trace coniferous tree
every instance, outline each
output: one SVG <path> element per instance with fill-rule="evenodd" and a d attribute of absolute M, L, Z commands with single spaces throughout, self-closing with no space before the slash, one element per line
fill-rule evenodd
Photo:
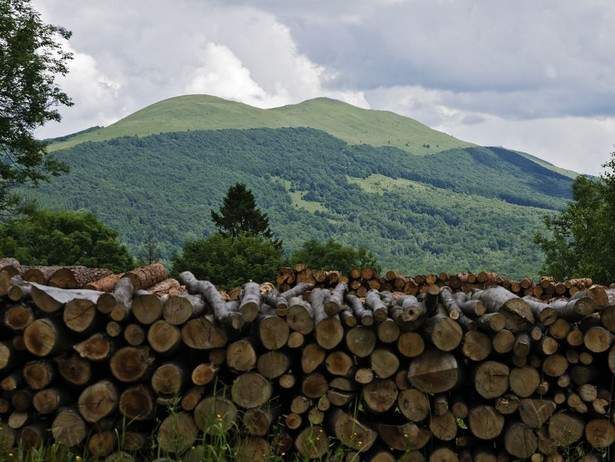
<path fill-rule="evenodd" d="M 241 236 L 260 236 L 274 243 L 277 247 L 281 247 L 282 243 L 276 239 L 273 232 L 270 228 L 267 214 L 260 211 L 256 206 L 256 202 L 253 193 L 242 183 L 237 183 L 229 188 L 218 213 L 212 210 L 211 215 L 213 222 L 223 236 L 234 238 Z"/>

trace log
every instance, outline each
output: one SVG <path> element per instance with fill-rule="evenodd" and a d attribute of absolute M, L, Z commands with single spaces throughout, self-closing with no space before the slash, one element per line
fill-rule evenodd
<path fill-rule="evenodd" d="M 522 398 L 530 397 L 538 388 L 541 382 L 540 373 L 534 367 L 528 366 L 517 368 L 513 368 L 510 372 L 509 376 L 510 388 L 514 394 Z"/>
<path fill-rule="evenodd" d="M 519 458 L 530 458 L 538 449 L 538 438 L 532 429 L 523 422 L 513 422 L 509 424 L 504 432 L 504 446 L 507 452 L 513 456 Z"/>
<path fill-rule="evenodd" d="M 468 427 L 473 435 L 482 440 L 491 440 L 499 436 L 505 424 L 505 418 L 493 406 L 487 405 L 478 405 L 470 409 L 468 417 Z"/>
<path fill-rule="evenodd" d="M 71 346 L 70 337 L 66 328 L 59 320 L 50 318 L 40 318 L 28 325 L 24 332 L 24 340 L 27 350 L 34 355 L 41 357 L 60 354 L 68 350 Z"/>
<path fill-rule="evenodd" d="M 410 388 L 399 392 L 397 402 L 400 411 L 410 422 L 420 422 L 425 419 L 430 413 L 430 405 L 429 400 L 426 394 L 416 389 Z"/>
<path fill-rule="evenodd" d="M 111 314 L 117 306 L 117 311 L 127 310 L 127 307 L 131 305 L 133 293 L 133 287 L 131 279 L 123 276 L 115 285 L 112 293 L 102 293 L 96 301 L 97 309 L 104 314 Z"/>
<path fill-rule="evenodd" d="M 173 278 L 167 278 L 152 286 L 147 288 L 147 292 L 149 292 L 154 295 L 161 297 L 166 296 L 164 295 L 173 296 L 180 295 L 184 293 L 184 289 L 181 285 L 179 281 Z"/>
<path fill-rule="evenodd" d="M 146 289 L 168 278 L 168 273 L 165 267 L 159 263 L 152 264 L 136 268 L 124 274 L 124 277 L 131 280 L 134 290 Z"/>
<path fill-rule="evenodd" d="M 430 348 L 411 362 L 408 373 L 408 379 L 412 385 L 421 391 L 431 394 L 445 392 L 451 390 L 461 382 L 462 378 L 462 371 L 455 357 L 451 354 Z"/>
<path fill-rule="evenodd" d="M 247 337 L 231 343 L 228 345 L 226 353 L 227 363 L 228 367 L 238 372 L 245 372 L 255 367 L 257 360 L 256 350 L 257 342 L 253 337 Z"/>
<path fill-rule="evenodd" d="M 150 325 L 161 318 L 163 313 L 164 308 L 162 300 L 158 297 L 156 295 L 141 291 L 135 293 L 132 299 L 131 309 L 131 313 L 138 322 L 144 325 Z M 166 322 L 174 323 L 165 318 Z M 173 312 L 173 307 L 168 309 Z M 176 296 L 172 296 L 171 298 L 175 299 Z M 169 303 L 173 306 L 173 301 Z"/>
<path fill-rule="evenodd" d="M 374 324 L 374 316 L 372 311 L 364 307 L 360 299 L 356 295 L 346 294 L 345 300 L 348 305 L 356 317 L 363 326 L 370 326 Z"/>
<path fill-rule="evenodd" d="M 281 406 L 274 406 L 276 407 L 262 408 L 252 408 L 245 411 L 242 418 L 242 422 L 246 430 L 250 435 L 263 437 L 266 436 L 277 418 L 282 414 L 282 410 Z"/>
<path fill-rule="evenodd" d="M 110 359 L 109 364 L 111 372 L 116 379 L 122 382 L 127 383 L 141 381 L 147 379 L 155 359 L 151 354 L 149 348 L 145 347 L 137 347 L 127 346 L 119 349 L 113 353 Z"/>
<path fill-rule="evenodd" d="M 345 282 L 341 282 L 336 285 L 327 299 L 324 304 L 324 309 L 325 313 L 329 316 L 334 316 L 339 313 L 342 308 L 344 301 L 344 297 L 348 290 L 348 286 Z"/>
<path fill-rule="evenodd" d="M 338 315 L 329 318 L 324 310 L 324 304 L 329 296 L 328 290 L 315 289 L 310 293 L 309 300 L 312 305 L 314 312 L 314 333 L 317 343 L 323 348 L 327 350 L 335 348 L 344 338 L 344 329 Z"/>
<path fill-rule="evenodd" d="M 356 369 L 353 358 L 342 350 L 336 350 L 327 354 L 324 363 L 326 368 L 329 373 L 335 376 L 349 377 L 353 377 Z"/>
<path fill-rule="evenodd" d="M 103 292 L 111 292 L 114 290 L 115 286 L 119 280 L 123 277 L 124 273 L 119 274 L 112 274 L 91 282 L 87 284 L 82 288 L 92 290 Z"/>
<path fill-rule="evenodd" d="M 175 359 L 177 360 L 167 362 L 157 367 L 154 371 L 151 378 L 151 386 L 155 393 L 159 395 L 172 396 L 178 395 L 186 388 L 190 374 L 187 367 L 181 359 Z"/>
<path fill-rule="evenodd" d="M 276 311 L 264 304 L 263 304 L 257 318 L 258 336 L 261 345 L 268 350 L 278 350 L 285 346 L 290 335 L 289 326 L 285 319 L 278 317 Z"/>
<path fill-rule="evenodd" d="M 493 347 L 491 338 L 485 333 L 477 330 L 466 332 L 463 336 L 461 344 L 461 353 L 467 358 L 473 361 L 477 362 L 485 360 L 490 354 Z"/>
<path fill-rule="evenodd" d="M 240 312 L 245 322 L 252 322 L 258 315 L 261 304 L 261 298 L 260 285 L 253 282 L 248 282 L 242 286 L 240 298 L 239 312 Z"/>
<path fill-rule="evenodd" d="M 14 331 L 22 331 L 30 324 L 34 321 L 35 317 L 32 309 L 28 306 L 21 304 L 7 307 L 3 317 L 5 325 Z"/>
<path fill-rule="evenodd" d="M 553 441 L 556 446 L 569 446 L 577 442 L 583 435 L 585 424 L 581 418 L 567 411 L 563 411 L 555 414 L 548 420 L 548 432 L 549 438 Z"/>
<path fill-rule="evenodd" d="M 363 389 L 362 399 L 366 409 L 371 412 L 381 414 L 391 409 L 396 402 L 398 395 L 398 391 L 394 381 L 390 379 L 375 379 L 364 386 Z"/>
<path fill-rule="evenodd" d="M 422 336 L 418 333 L 414 332 L 402 332 L 397 341 L 397 349 L 401 355 L 405 356 L 403 357 L 413 358 L 420 355 L 425 349 L 425 343 Z"/>
<path fill-rule="evenodd" d="M 81 299 L 74 299 L 67 303 L 63 311 L 63 316 L 64 324 L 72 331 L 81 334 L 93 333 L 93 331 L 97 326 L 97 313 L 96 304 L 89 300 Z"/>
<path fill-rule="evenodd" d="M 129 420 L 140 421 L 146 421 L 150 419 L 154 416 L 155 407 L 154 394 L 150 388 L 144 384 L 139 384 L 128 387 L 124 390 L 119 397 L 118 406 L 120 413 Z"/>
<path fill-rule="evenodd" d="M 31 292 L 32 300 L 38 308 L 47 313 L 53 313 L 62 308 L 65 304 L 74 299 L 85 299 L 96 303 L 103 292 L 81 289 L 83 290 L 71 290 L 55 288 L 33 283 L 31 283 Z"/>
<path fill-rule="evenodd" d="M 146 332 L 140 324 L 134 323 L 130 323 L 124 328 L 123 333 L 124 338 L 129 345 L 133 346 L 137 346 L 142 345 L 146 338 Z"/>
<path fill-rule="evenodd" d="M 227 335 L 225 330 L 219 327 L 214 325 L 213 321 L 206 316 L 192 319 L 182 326 L 181 333 L 183 342 L 190 348 L 201 350 L 210 350 L 225 347 L 227 342 Z"/>
<path fill-rule="evenodd" d="M 305 301 L 297 297 L 293 297 L 288 300 L 288 306 L 287 310 L 286 321 L 291 329 L 305 335 L 309 334 L 313 331 L 314 325 L 314 314 L 312 306 Z"/>
<path fill-rule="evenodd" d="M 35 410 L 40 414 L 52 414 L 62 407 L 68 405 L 74 401 L 74 399 L 67 390 L 55 387 L 57 388 L 48 388 L 41 390 L 34 394 L 32 401 L 32 404 Z"/>
<path fill-rule="evenodd" d="M 302 350 L 301 365 L 302 370 L 306 375 L 314 371 L 324 362 L 326 355 L 326 351 L 316 343 L 310 343 Z"/>
<path fill-rule="evenodd" d="M 57 364 L 58 371 L 63 380 L 70 385 L 83 386 L 87 384 L 92 378 L 92 369 L 89 361 L 77 355 L 69 355 L 71 356 L 62 355 L 54 358 L 54 362 Z"/>
<path fill-rule="evenodd" d="M 371 328 L 364 326 L 357 326 L 348 330 L 345 335 L 345 344 L 349 351 L 354 355 L 360 358 L 368 357 L 374 349 L 376 344 L 376 335 Z"/>
<path fill-rule="evenodd" d="M 49 278 L 47 282 L 49 286 L 67 289 L 79 289 L 94 281 L 100 280 L 102 278 L 112 274 L 111 270 L 104 268 L 90 268 L 83 266 L 68 266 L 57 269 Z"/>
<path fill-rule="evenodd" d="M 101 361 L 110 357 L 113 353 L 115 349 L 115 344 L 106 336 L 100 333 L 95 333 L 88 338 L 81 342 L 73 345 L 73 349 L 78 352 L 81 357 L 93 361 Z"/>
<path fill-rule="evenodd" d="M 544 303 L 532 296 L 525 296 L 523 298 L 530 307 L 534 316 L 536 320 L 546 326 L 553 324 L 557 318 L 557 310 L 552 306 L 550 304 Z"/>
<path fill-rule="evenodd" d="M 112 431 L 104 431 L 100 432 L 94 433 L 88 438 L 87 449 L 94 457 L 105 457 L 112 453 L 116 448 L 118 442 L 116 433 Z"/>
<path fill-rule="evenodd" d="M 180 326 L 192 318 L 206 313 L 207 309 L 206 304 L 201 295 L 185 294 L 179 295 L 172 295 L 167 298 L 162 305 L 162 316 L 167 323 L 177 326 Z M 134 314 L 137 319 L 145 317 L 145 315 L 153 311 L 147 307 L 144 307 L 144 313 L 137 316 L 136 311 Z M 149 324 L 155 321 L 154 319 L 150 322 L 139 321 L 143 323 Z M 151 300 L 149 304 L 155 304 L 155 301 Z M 136 307 L 132 307 L 134 312 Z M 136 298 L 133 302 L 133 306 L 136 300 Z M 158 310 L 154 308 L 154 312 Z"/>
<path fill-rule="evenodd" d="M 248 372 L 240 375 L 234 380 L 231 391 L 232 399 L 234 403 L 243 408 L 247 409 L 261 406 L 267 402 L 271 397 L 273 391 L 271 383 L 267 379 L 257 372 Z"/>
<path fill-rule="evenodd" d="M 607 448 L 615 442 L 615 427 L 609 420 L 602 418 L 590 420 L 585 426 L 584 432 L 586 441 L 594 448 L 599 449 Z"/>
<path fill-rule="evenodd" d="M 87 435 L 88 430 L 86 424 L 78 412 L 75 408 L 66 408 L 57 412 L 51 426 L 51 432 L 55 441 L 68 447 L 73 447 L 78 445 L 84 441 Z"/>
<path fill-rule="evenodd" d="M 441 441 L 452 441 L 457 435 L 457 431 L 458 427 L 456 418 L 451 411 L 447 411 L 440 415 L 432 415 L 429 424 L 429 428 L 435 438 Z"/>
<path fill-rule="evenodd" d="M 365 306 L 370 309 L 373 313 L 374 318 L 376 322 L 381 322 L 385 320 L 388 316 L 388 309 L 381 299 L 378 291 L 374 290 L 369 290 L 365 296 Z"/>
<path fill-rule="evenodd" d="M 427 314 L 427 308 L 423 302 L 419 302 L 415 296 L 411 295 L 405 295 L 397 299 L 397 304 L 401 309 L 400 317 L 400 321 L 403 323 L 415 321 L 426 316 Z"/>
<path fill-rule="evenodd" d="M 322 426 L 317 425 L 304 428 L 297 436 L 295 439 L 295 448 L 302 457 L 309 459 L 318 459 L 328 452 L 328 437 Z"/>
<path fill-rule="evenodd" d="M 309 398 L 314 399 L 319 399 L 327 394 L 329 388 L 329 384 L 326 378 L 323 374 L 316 372 L 312 372 L 304 377 L 301 383 L 301 390 L 304 395 Z"/>
<path fill-rule="evenodd" d="M 428 318 L 422 328 L 426 338 L 430 342 L 438 349 L 442 351 L 447 352 L 454 350 L 460 343 L 463 336 L 463 331 L 459 323 L 449 317 L 442 314 L 439 314 Z"/>
<path fill-rule="evenodd" d="M 332 429 L 333 433 L 340 442 L 345 446 L 360 453 L 368 451 L 377 440 L 378 434 L 373 430 L 355 418 L 340 409 L 337 409 L 329 415 L 329 425 Z"/>
<path fill-rule="evenodd" d="M 492 361 L 486 361 L 476 367 L 474 374 L 474 385 L 476 390 L 483 398 L 490 399 L 496 398 L 503 395 L 507 390 L 509 386 L 509 378 L 510 370 L 508 366 L 502 362 Z"/>
<path fill-rule="evenodd" d="M 156 437 L 161 450 L 171 454 L 181 455 L 193 445 L 198 435 L 198 429 L 191 414 L 183 412 L 179 412 L 168 415 L 162 422 L 157 432 Z"/>
<path fill-rule="evenodd" d="M 178 351 L 181 345 L 182 339 L 182 333 L 179 328 L 163 320 L 159 320 L 151 324 L 147 332 L 147 342 L 156 353 L 168 356 L 172 355 Z"/>
<path fill-rule="evenodd" d="M 371 369 L 378 378 L 383 379 L 391 377 L 396 373 L 400 366 L 400 362 L 397 356 L 393 352 L 388 349 L 382 348 L 377 348 L 370 354 L 370 361 Z M 348 357 L 351 365 L 352 365 L 352 358 Z"/>
<path fill-rule="evenodd" d="M 88 422 L 97 422 L 111 414 L 117 409 L 119 396 L 117 387 L 111 380 L 102 380 L 92 385 L 91 385 L 81 392 L 78 399 L 78 409 L 83 418 Z"/>
<path fill-rule="evenodd" d="M 377 323 L 376 328 L 376 335 L 379 341 L 386 344 L 394 343 L 398 340 L 401 333 L 400 327 L 392 318 L 387 318 L 381 322 Z"/>
<path fill-rule="evenodd" d="M 556 403 L 550 400 L 542 399 L 521 399 L 519 402 L 519 415 L 523 423 L 530 429 L 537 429 L 541 427 L 550 419 L 557 407 Z"/>
<path fill-rule="evenodd" d="M 584 296 L 582 297 L 572 298 L 569 300 L 562 299 L 554 301 L 551 305 L 556 311 L 558 318 L 571 322 L 575 322 L 592 313 L 596 310 L 596 304 L 592 298 Z"/>
<path fill-rule="evenodd" d="M 393 425 L 381 423 L 376 423 L 374 426 L 383 442 L 388 446 L 399 451 L 411 451 L 420 449 L 426 446 L 431 437 L 430 431 L 419 427 L 414 422 L 409 422 L 401 425 Z"/>

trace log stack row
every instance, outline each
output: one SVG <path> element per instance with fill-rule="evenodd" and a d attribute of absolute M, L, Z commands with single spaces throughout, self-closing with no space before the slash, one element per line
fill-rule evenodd
<path fill-rule="evenodd" d="M 469 272 L 455 274 L 444 272 L 433 274 L 408 276 L 399 274 L 394 271 L 387 271 L 384 276 L 380 276 L 373 268 L 353 269 L 344 275 L 338 271 L 314 271 L 301 264 L 291 267 L 282 267 L 276 278 L 277 285 L 283 290 L 287 290 L 295 284 L 303 282 L 313 284 L 317 287 L 328 288 L 334 287 L 338 282 L 346 282 L 349 286 L 349 293 L 363 297 L 371 289 L 387 291 L 397 291 L 413 295 L 424 293 L 429 285 L 447 286 L 456 291 L 469 292 L 474 289 L 484 289 L 493 285 L 500 285 L 516 295 L 521 296 L 532 296 L 542 300 L 546 300 L 556 297 L 571 297 L 578 291 L 592 286 L 592 280 L 588 278 L 581 278 L 564 281 L 557 281 L 551 276 L 541 276 L 538 282 L 534 282 L 531 278 L 525 278 L 520 281 L 502 277 L 492 272 L 481 272 L 477 274 Z"/>
<path fill-rule="evenodd" d="M 33 448 L 52 440 L 103 458 L 120 450 L 150 458 L 155 451 L 198 458 L 222 436 L 232 443 L 232 457 L 266 461 L 268 456 L 315 459 L 344 454 L 347 460 L 394 461 L 440 461 L 569 460 L 572 453 L 599 458 L 615 442 L 615 428 L 611 411 L 615 364 L 615 291 L 594 285 L 548 303 L 531 296 L 520 297 L 499 285 L 464 292 L 445 285 L 428 284 L 415 295 L 372 288 L 360 298 L 343 279 L 327 289 L 302 281 L 285 290 L 249 282 L 242 287 L 235 300 L 226 300 L 215 286 L 186 272 L 179 276 L 188 293 L 162 296 L 136 288 L 130 277 L 121 278 L 110 293 L 89 289 L 61 289 L 11 277 L 0 302 L 0 453 L 16 446 Z M 7 297 L 19 288 L 22 298 Z"/>

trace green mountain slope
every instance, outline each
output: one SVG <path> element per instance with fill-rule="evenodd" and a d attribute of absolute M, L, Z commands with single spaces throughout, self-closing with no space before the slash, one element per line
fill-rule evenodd
<path fill-rule="evenodd" d="M 120 231 L 121 237 L 137 255 L 151 235 L 166 258 L 181 248 L 182 243 L 213 231 L 209 210 L 219 207 L 228 187 L 241 180 L 254 192 L 259 206 L 269 215 L 272 228 L 283 240 L 287 251 L 291 251 L 310 238 L 324 240 L 330 237 L 353 246 L 363 245 L 375 253 L 384 267 L 411 274 L 440 271 L 492 270 L 509 277 L 537 276 L 543 256 L 532 242 L 532 235 L 541 228 L 541 216 L 563 206 L 570 195 L 571 179 L 514 152 L 499 148 L 468 147 L 451 149 L 427 156 L 411 155 L 397 148 L 350 144 L 323 131 L 306 128 L 256 129 L 171 132 L 144 137 L 123 137 L 101 142 L 85 142 L 55 154 L 71 166 L 71 172 L 28 194 L 42 205 L 59 208 L 92 210 L 109 225 Z"/>
<path fill-rule="evenodd" d="M 374 146 L 393 146 L 414 154 L 427 154 L 459 147 L 468 147 L 473 145 L 432 129 L 412 119 L 389 112 L 362 109 L 342 102 L 326 98 L 318 98 L 298 104 L 265 110 L 207 95 L 188 95 L 165 100 L 147 107 L 107 127 L 79 134 L 68 139 L 60 140 L 50 146 L 50 151 L 69 148 L 83 142 L 91 141 L 96 142 L 105 141 L 124 136 L 144 136 L 177 131 L 200 130 L 299 127 L 320 129 L 350 144 L 368 144 Z"/>

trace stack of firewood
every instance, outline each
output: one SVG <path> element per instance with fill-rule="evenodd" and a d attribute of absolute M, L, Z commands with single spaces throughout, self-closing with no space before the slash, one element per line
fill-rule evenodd
<path fill-rule="evenodd" d="M 317 282 L 287 279 L 278 289 L 270 284 L 247 283 L 232 297 L 225 297 L 210 282 L 198 280 L 188 271 L 179 277 L 188 292 L 160 295 L 142 289 L 153 281 L 135 271 L 117 280 L 110 292 L 88 288 L 66 289 L 25 281 L 18 270 L 10 265 L 0 269 L 0 453 L 15 446 L 36 447 L 52 439 L 69 447 L 87 447 L 88 452 L 102 458 L 119 450 L 147 453 L 152 434 L 161 452 L 198 456 L 198 445 L 226 433 L 235 444 L 236 456 L 262 461 L 270 454 L 319 458 L 337 448 L 352 460 L 390 461 L 399 460 L 567 460 L 569 453 L 599 455 L 615 441 L 615 429 L 611 409 L 615 364 L 615 291 L 594 285 L 546 303 L 534 294 L 521 297 L 499 284 L 463 291 L 449 275 L 449 285 L 442 284 L 443 275 L 418 283 L 416 278 L 383 277 L 382 285 L 359 292 L 352 281 L 371 281 L 368 269 L 346 279 L 337 272 L 311 274 Z M 416 292 L 405 290 L 408 284 L 416 284 Z M 154 279 L 166 279 L 166 271 Z"/>
<path fill-rule="evenodd" d="M 314 271 L 301 264 L 290 267 L 282 267 L 276 278 L 276 283 L 282 290 L 286 290 L 297 283 L 304 282 L 313 284 L 317 287 L 333 287 L 339 282 L 346 282 L 349 286 L 349 293 L 363 297 L 371 289 L 402 292 L 414 295 L 426 292 L 428 285 L 447 286 L 456 291 L 469 292 L 474 289 L 484 289 L 493 285 L 500 285 L 518 296 L 531 296 L 544 300 L 556 297 L 570 297 L 580 290 L 592 286 L 592 280 L 588 278 L 573 279 L 559 282 L 551 276 L 542 276 L 536 284 L 531 278 L 525 278 L 520 281 L 503 278 L 492 272 L 481 272 L 477 274 L 470 272 L 455 274 L 443 272 L 435 274 L 407 276 L 399 274 L 394 271 L 387 271 L 383 277 L 371 268 L 353 269 L 347 274 L 343 274 L 338 271 Z"/>

